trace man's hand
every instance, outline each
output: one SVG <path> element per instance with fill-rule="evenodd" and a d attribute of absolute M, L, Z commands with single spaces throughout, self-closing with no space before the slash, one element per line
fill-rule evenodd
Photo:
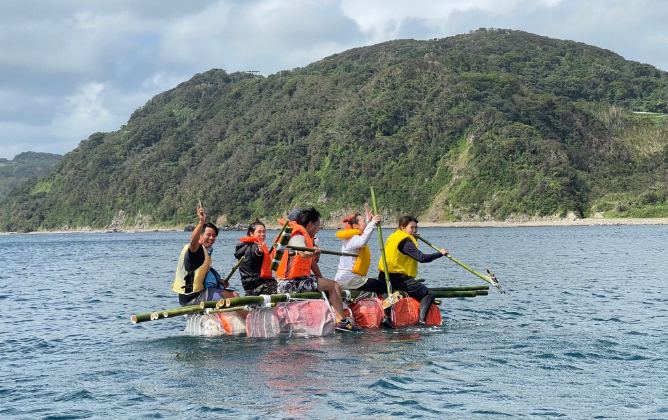
<path fill-rule="evenodd" d="M 448 251 L 447 251 L 444 249 L 440 249 L 439 251 L 443 256 L 447 256 L 449 254 Z"/>
<path fill-rule="evenodd" d="M 381 216 L 377 215 L 373 217 L 373 219 L 376 223 L 380 223 L 381 221 Z"/>
<path fill-rule="evenodd" d="M 201 208 L 201 203 L 198 202 L 196 210 L 197 211 L 197 215 L 199 219 L 200 223 L 204 224 L 206 221 L 206 216 L 204 211 L 202 207 Z"/>

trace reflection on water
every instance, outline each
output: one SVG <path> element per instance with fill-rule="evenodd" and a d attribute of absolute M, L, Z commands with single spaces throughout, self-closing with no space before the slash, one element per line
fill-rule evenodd
<path fill-rule="evenodd" d="M 665 418 L 668 408 L 665 397 L 668 343 L 664 333 L 668 306 L 661 289 L 667 263 L 668 226 L 629 227 L 518 228 L 508 229 L 421 229 L 423 235 L 478 271 L 488 267 L 500 278 L 507 295 L 491 290 L 489 296 L 470 299 L 442 299 L 443 327 L 374 330 L 310 339 L 266 340 L 241 337 L 211 338 L 185 336 L 181 318 L 134 325 L 128 321 L 131 314 L 177 306 L 176 297 L 169 289 L 178 255 L 189 234 L 183 233 L 56 235 L 0 235 L 0 253 L 18 257 L 5 259 L 0 292 L 0 418 L 170 417 L 309 418 L 463 418 L 532 417 L 597 418 Z M 430 286 L 482 285 L 482 281 L 444 258 L 419 268 Z M 221 232 L 214 255 L 214 267 L 224 272 L 234 264 L 233 251 L 238 232 Z M 322 248 L 335 249 L 340 245 L 330 230 L 319 233 Z M 338 262 L 335 257 L 322 256 L 322 272 L 334 274 Z M 378 256 L 377 244 L 371 240 L 371 253 Z M 241 288 L 237 276 L 232 285 Z"/>

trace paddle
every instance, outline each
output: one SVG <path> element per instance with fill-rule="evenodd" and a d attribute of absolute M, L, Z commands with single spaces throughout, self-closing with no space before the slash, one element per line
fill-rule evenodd
<path fill-rule="evenodd" d="M 501 287 L 494 275 L 486 267 L 486 270 L 490 277 L 485 276 L 479 273 L 463 263 L 453 257 L 449 253 L 445 256 L 468 271 L 476 275 L 494 286 L 498 289 L 500 293 L 505 294 L 505 291 Z M 436 250 L 439 251 L 441 250 L 435 246 L 425 239 L 418 235 L 415 236 L 415 237 Z"/>
<path fill-rule="evenodd" d="M 243 255 L 238 261 L 226 278 L 222 283 L 226 288 L 229 287 L 229 281 L 232 276 L 237 269 L 244 260 L 245 258 Z"/>
<path fill-rule="evenodd" d="M 332 251 L 321 249 L 319 249 L 321 254 L 326 254 L 330 255 L 343 256 L 358 257 L 358 254 L 342 252 L 340 251 Z M 287 248 L 290 249 L 298 251 L 307 252 L 315 252 L 316 248 L 303 247 L 297 246 L 288 245 Z"/>
<path fill-rule="evenodd" d="M 390 283 L 390 279 L 384 244 L 382 236 L 382 230 L 380 221 L 377 225 L 377 229 L 381 254 L 381 259 L 385 276 L 388 296 L 382 303 L 383 308 L 385 309 L 393 305 L 401 298 L 396 294 L 393 295 Z M 378 215 L 378 210 L 376 198 L 375 191 L 373 187 L 370 188 L 371 193 L 373 209 L 375 215 Z"/>

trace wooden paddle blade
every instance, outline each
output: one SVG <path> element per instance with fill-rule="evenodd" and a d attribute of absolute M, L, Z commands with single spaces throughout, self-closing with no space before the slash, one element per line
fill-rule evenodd
<path fill-rule="evenodd" d="M 501 294 L 505 294 L 505 292 L 500 285 L 498 281 L 492 272 L 487 268 L 485 268 L 485 269 L 489 276 L 491 284 L 496 287 Z"/>

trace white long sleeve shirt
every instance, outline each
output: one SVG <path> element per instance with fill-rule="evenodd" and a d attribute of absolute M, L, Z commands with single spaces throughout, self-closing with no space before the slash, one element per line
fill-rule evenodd
<path fill-rule="evenodd" d="M 367 226 L 361 235 L 356 235 L 352 237 L 344 239 L 341 250 L 348 253 L 358 253 L 360 248 L 365 247 L 368 243 L 373 232 L 376 226 L 376 223 L 373 219 L 368 222 Z M 334 279 L 338 282 L 345 282 L 351 280 L 355 275 L 351 271 L 356 261 L 357 257 L 341 256 L 337 272 Z"/>

